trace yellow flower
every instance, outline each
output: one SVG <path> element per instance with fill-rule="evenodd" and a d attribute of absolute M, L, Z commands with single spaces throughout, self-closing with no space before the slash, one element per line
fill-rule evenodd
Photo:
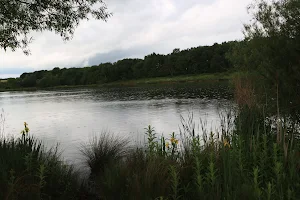
<path fill-rule="evenodd" d="M 175 142 L 175 138 L 173 137 L 170 139 L 171 143 L 174 143 Z"/>
<path fill-rule="evenodd" d="M 29 131 L 29 129 L 26 125 L 25 130 L 25 132 L 28 133 Z"/>
<path fill-rule="evenodd" d="M 169 148 L 169 142 L 166 142 L 165 146 L 168 148 Z"/>
<path fill-rule="evenodd" d="M 25 127 L 20 133 L 23 135 L 28 134 L 29 130 L 28 125 L 25 121 L 24 123 L 24 127 Z"/>
<path fill-rule="evenodd" d="M 173 137 L 170 139 L 170 140 L 172 144 L 178 144 L 179 141 Z"/>
<path fill-rule="evenodd" d="M 225 148 L 227 145 L 230 149 L 230 145 L 227 139 L 225 138 L 223 141 L 223 144 Z"/>

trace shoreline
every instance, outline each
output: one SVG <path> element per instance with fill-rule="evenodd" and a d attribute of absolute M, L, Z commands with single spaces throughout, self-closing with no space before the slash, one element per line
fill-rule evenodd
<path fill-rule="evenodd" d="M 128 80 L 117 81 L 108 83 L 93 84 L 85 85 L 63 85 L 52 87 L 43 87 L 45 88 L 38 87 L 20 88 L 4 89 L 0 89 L 0 92 L 24 91 L 50 90 L 61 89 L 67 89 L 88 88 L 92 88 L 115 87 L 128 87 L 144 85 L 159 85 L 183 83 L 198 83 L 202 82 L 209 83 L 209 82 L 213 83 L 215 82 L 230 81 L 235 73 L 230 73 L 225 73 L 206 74 L 190 75 L 183 75 L 171 77 L 160 77 L 148 78 Z"/>

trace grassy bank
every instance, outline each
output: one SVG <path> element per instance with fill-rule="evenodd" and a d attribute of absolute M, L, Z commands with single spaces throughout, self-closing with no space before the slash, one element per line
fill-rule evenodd
<path fill-rule="evenodd" d="M 190 82 L 210 82 L 227 81 L 232 79 L 233 73 L 218 73 L 216 74 L 208 74 L 192 75 L 188 75 L 169 77 L 163 77 L 149 78 L 133 80 L 121 81 L 104 84 L 104 86 L 117 85 L 125 85 L 125 86 L 149 84 L 160 84 Z"/>
<path fill-rule="evenodd" d="M 52 87 L 42 88 L 33 87 L 29 88 L 11 88 L 7 89 L 3 88 L 0 87 L 0 92 L 9 91 L 27 91 L 46 90 L 65 89 L 86 88 L 109 87 L 132 86 L 138 86 L 152 84 L 156 84 L 158 85 L 163 84 L 184 83 L 191 82 L 189 83 L 198 82 L 213 82 L 226 81 L 230 81 L 232 78 L 236 73 L 216 73 L 214 74 L 208 74 L 190 75 L 167 77 L 148 78 L 133 80 L 126 80 L 107 83 L 96 84 L 86 85 L 69 85 Z"/>

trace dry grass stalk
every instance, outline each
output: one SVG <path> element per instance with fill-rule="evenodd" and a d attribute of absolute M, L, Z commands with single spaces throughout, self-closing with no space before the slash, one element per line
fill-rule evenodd
<path fill-rule="evenodd" d="M 247 107 L 252 108 L 257 105 L 256 104 L 255 92 L 252 81 L 250 78 L 246 77 L 243 77 L 237 76 L 233 78 L 233 81 L 235 89 L 234 96 L 235 94 L 235 99 L 238 105 L 241 106 L 249 106 Z"/>

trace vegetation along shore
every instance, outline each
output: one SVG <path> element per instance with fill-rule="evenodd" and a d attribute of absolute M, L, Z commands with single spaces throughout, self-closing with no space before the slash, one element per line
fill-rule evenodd
<path fill-rule="evenodd" d="M 11 83 L 3 84 L 0 91 L 29 91 L 40 90 L 63 89 L 82 88 L 86 88 L 93 87 L 91 88 L 104 87 L 109 87 L 132 86 L 140 86 L 152 84 L 155 85 L 165 84 L 180 83 L 190 83 L 205 82 L 205 83 L 209 82 L 213 83 L 214 82 L 220 82 L 224 81 L 228 82 L 232 81 L 234 77 L 241 73 L 235 73 L 226 72 L 222 73 L 207 74 L 191 75 L 185 75 L 169 77 L 144 78 L 140 79 L 128 80 L 114 81 L 114 82 L 94 84 L 82 85 L 64 85 L 44 87 L 7 87 Z"/>

